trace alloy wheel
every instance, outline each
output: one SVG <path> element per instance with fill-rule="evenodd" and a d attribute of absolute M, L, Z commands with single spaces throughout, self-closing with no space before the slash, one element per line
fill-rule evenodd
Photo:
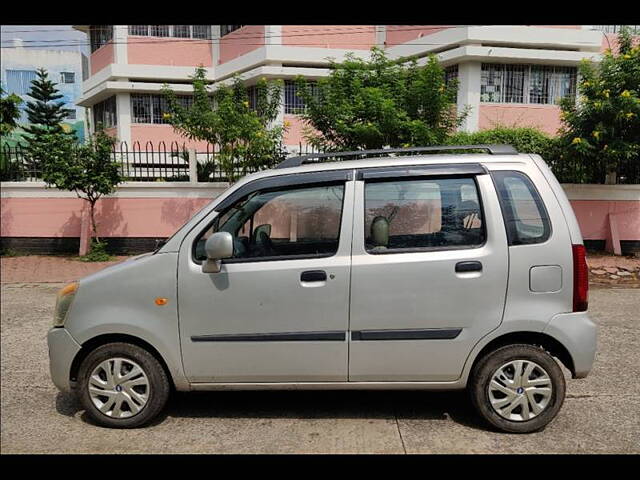
<path fill-rule="evenodd" d="M 139 413 L 144 408 L 148 401 L 150 392 L 150 382 L 144 370 L 135 362 L 129 359 L 117 357 L 105 360 L 95 367 L 88 380 L 88 392 L 93 405 L 103 414 L 109 417 L 118 419 L 131 417 Z"/>
<path fill-rule="evenodd" d="M 489 399 L 492 407 L 500 416 L 508 420 L 520 422 L 527 421 L 541 414 L 548 406 L 552 397 L 553 388 L 550 376 L 540 365 L 528 360 L 513 360 L 503 365 L 495 371 L 489 383 L 488 390 Z"/>

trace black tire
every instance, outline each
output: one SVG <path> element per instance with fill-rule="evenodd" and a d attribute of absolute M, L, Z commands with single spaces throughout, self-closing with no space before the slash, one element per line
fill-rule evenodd
<path fill-rule="evenodd" d="M 553 357 L 540 347 L 524 344 L 515 344 L 502 347 L 486 355 L 478 361 L 471 373 L 468 388 L 472 403 L 483 419 L 496 428 L 502 431 L 512 433 L 528 433 L 541 430 L 554 419 L 564 402 L 566 387 L 564 376 L 560 367 Z M 490 402 L 488 388 L 492 377 L 498 368 L 511 361 L 520 359 L 534 362 L 545 369 L 551 381 L 552 391 L 551 398 L 545 409 L 536 416 L 528 420 L 518 421 L 510 420 L 501 416 L 495 411 Z"/>
<path fill-rule="evenodd" d="M 80 367 L 78 377 L 78 397 L 87 414 L 98 425 L 111 428 L 135 428 L 143 426 L 152 421 L 162 410 L 166 404 L 170 391 L 170 381 L 162 365 L 149 351 L 132 344 L 119 342 L 102 345 L 87 355 Z M 149 390 L 147 402 L 137 414 L 126 418 L 113 418 L 102 413 L 93 403 L 89 394 L 89 377 L 96 367 L 104 361 L 114 357 L 119 357 L 131 360 L 141 367 L 149 380 Z"/>

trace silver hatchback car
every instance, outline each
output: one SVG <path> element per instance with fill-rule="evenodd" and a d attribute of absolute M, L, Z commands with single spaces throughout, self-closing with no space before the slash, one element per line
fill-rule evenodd
<path fill-rule="evenodd" d="M 588 375 L 596 352 L 596 327 L 587 314 L 588 276 L 583 243 L 578 223 L 562 188 L 542 158 L 501 144 L 325 154 L 287 159 L 276 168 L 246 176 L 194 216 L 155 252 L 136 257 L 63 287 L 58 296 L 53 327 L 48 335 L 52 382 L 63 392 L 76 392 L 88 414 L 101 426 L 128 428 L 145 425 L 161 412 L 172 389 L 183 391 L 244 389 L 467 389 L 478 413 L 495 428 L 509 432 L 531 432 L 541 429 L 557 415 L 565 396 L 565 381 L 560 363 L 577 379 Z"/>

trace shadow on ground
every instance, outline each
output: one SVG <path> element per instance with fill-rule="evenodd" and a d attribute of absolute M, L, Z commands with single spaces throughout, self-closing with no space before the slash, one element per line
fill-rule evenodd
<path fill-rule="evenodd" d="M 464 391 L 449 392 L 405 391 L 222 391 L 210 392 L 173 393 L 165 410 L 151 425 L 160 425 L 168 418 L 194 418 L 317 419 L 363 419 L 442 420 L 450 419 L 457 423 L 477 430 L 490 431 L 475 411 Z M 87 423 L 93 424 L 76 398 L 68 394 L 58 393 L 55 405 L 59 414 L 74 417 L 82 410 L 80 418 Z"/>

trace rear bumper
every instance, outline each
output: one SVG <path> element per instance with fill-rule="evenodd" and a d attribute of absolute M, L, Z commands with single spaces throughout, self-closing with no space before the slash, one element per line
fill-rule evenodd
<path fill-rule="evenodd" d="M 594 361 L 597 344 L 597 326 L 591 320 L 586 312 L 559 314 L 553 317 L 543 332 L 555 338 L 566 347 L 573 360 L 574 370 L 573 378 L 583 378 L 587 376 L 591 369 Z"/>
<path fill-rule="evenodd" d="M 60 391 L 69 393 L 72 389 L 70 379 L 71 366 L 76 354 L 80 351 L 81 347 L 71 336 L 66 329 L 57 327 L 50 330 L 47 337 L 49 353 L 50 369 L 51 377 L 54 384 Z"/>

